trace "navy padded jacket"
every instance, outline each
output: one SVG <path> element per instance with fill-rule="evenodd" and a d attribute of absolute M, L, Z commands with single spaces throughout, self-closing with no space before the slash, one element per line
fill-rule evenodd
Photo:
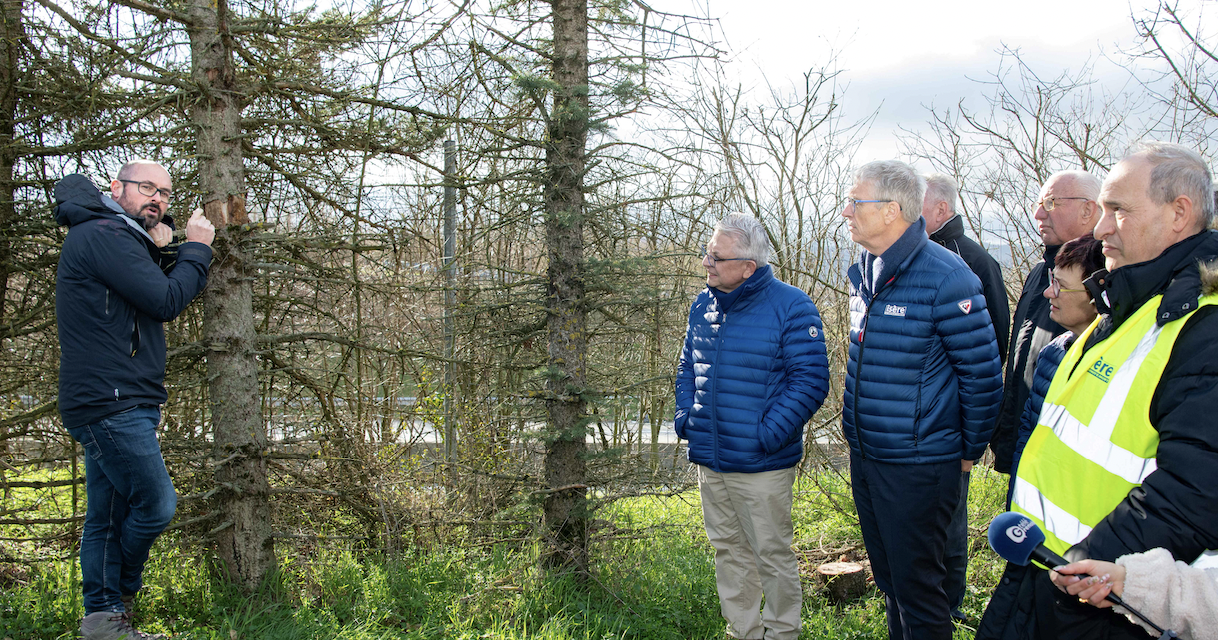
<path fill-rule="evenodd" d="M 843 430 L 853 454 L 885 463 L 921 464 L 981 458 L 988 443 L 1002 390 L 1001 369 L 995 336 L 979 279 L 959 256 L 927 239 L 922 224 L 914 224 L 901 239 L 913 246 L 906 257 L 885 266 L 876 281 L 884 283 L 873 293 L 871 283 L 863 282 L 863 259 L 849 268 L 850 294 L 850 341 L 843 411 Z"/>
<path fill-rule="evenodd" d="M 803 427 L 821 405 L 828 393 L 828 368 L 822 325 L 817 308 L 806 293 L 775 278 L 767 265 L 742 285 L 742 291 L 725 313 L 708 287 L 697 296 L 690 310 L 687 333 L 677 373 L 675 427 L 678 437 L 689 441 L 689 460 L 718 472 L 760 472 L 790 468 L 801 460 Z"/>
<path fill-rule="evenodd" d="M 163 386 L 166 358 L 166 345 L 163 324 L 177 317 L 205 286 L 213 251 L 203 243 L 187 242 L 180 245 L 177 259 L 167 275 L 161 268 L 162 253 L 144 230 L 85 177 L 74 173 L 55 184 L 56 222 L 69 227 L 59 258 L 56 289 L 56 309 L 61 352 L 58 405 L 65 428 L 83 426 L 136 406 L 159 406 L 168 398 Z"/>

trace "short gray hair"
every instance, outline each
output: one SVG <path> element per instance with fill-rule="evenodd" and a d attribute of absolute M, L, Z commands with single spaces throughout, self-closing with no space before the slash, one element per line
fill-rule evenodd
<path fill-rule="evenodd" d="M 715 232 L 731 236 L 735 241 L 735 246 L 738 258 L 747 258 L 754 261 L 759 269 L 767 264 L 771 247 L 769 238 L 763 225 L 758 219 L 745 213 L 735 212 L 728 214 L 715 225 Z"/>
<path fill-rule="evenodd" d="M 1147 194 L 1154 203 L 1162 205 L 1170 203 L 1182 195 L 1189 197 L 1198 213 L 1198 222 L 1203 229 L 1213 226 L 1216 216 L 1214 191 L 1212 175 L 1203 158 L 1195 151 L 1179 144 L 1155 141 L 1145 141 L 1135 145 L 1127 157 L 1144 156 L 1153 166 Z"/>
<path fill-rule="evenodd" d="M 1084 170 L 1073 169 L 1060 171 L 1054 173 L 1046 180 L 1046 184 L 1055 179 L 1066 178 L 1070 178 L 1074 186 L 1081 190 L 1076 197 L 1085 197 L 1091 200 L 1098 200 L 1102 184 L 1100 179 L 1091 173 Z"/>
<path fill-rule="evenodd" d="M 855 172 L 855 183 L 872 182 L 876 191 L 872 196 L 876 199 L 886 199 L 898 202 L 904 220 L 909 223 L 915 223 L 921 216 L 922 205 L 927 181 L 908 164 L 897 160 L 867 162 Z"/>
<path fill-rule="evenodd" d="M 956 211 L 958 184 L 952 177 L 945 174 L 937 173 L 926 176 L 926 196 L 933 197 L 933 201 L 937 202 L 941 201 L 947 203 L 950 213 L 954 215 Z"/>

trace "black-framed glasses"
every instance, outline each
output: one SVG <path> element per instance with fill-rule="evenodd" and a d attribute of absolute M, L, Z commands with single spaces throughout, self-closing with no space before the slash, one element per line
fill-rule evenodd
<path fill-rule="evenodd" d="M 870 203 L 882 203 L 895 202 L 895 200 L 889 199 L 863 199 L 847 198 L 847 201 L 852 208 L 857 208 L 859 204 Z"/>
<path fill-rule="evenodd" d="M 1038 206 L 1043 207 L 1047 213 L 1055 209 L 1059 200 L 1091 200 L 1090 198 L 1084 197 L 1057 197 L 1051 196 L 1037 202 Z"/>
<path fill-rule="evenodd" d="M 171 202 L 172 198 L 172 192 L 167 189 L 161 189 L 151 182 L 147 181 L 136 181 L 119 179 L 120 182 L 124 183 L 137 185 L 137 190 L 143 195 L 147 197 L 151 197 L 156 194 L 159 193 L 163 201 L 167 202 Z"/>
<path fill-rule="evenodd" d="M 1053 296 L 1057 297 L 1064 292 L 1087 292 L 1087 289 L 1083 288 L 1063 288 L 1060 282 L 1052 271 L 1050 271 L 1050 291 Z"/>
<path fill-rule="evenodd" d="M 754 259 L 750 258 L 718 258 L 709 254 L 705 244 L 700 246 L 700 256 L 704 259 L 709 258 L 712 265 L 718 262 L 739 261 L 750 261 Z"/>

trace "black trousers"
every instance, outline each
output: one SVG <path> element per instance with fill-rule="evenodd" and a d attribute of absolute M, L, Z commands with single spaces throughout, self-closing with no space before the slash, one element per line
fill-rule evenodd
<path fill-rule="evenodd" d="M 946 574 L 944 558 L 948 526 L 960 496 L 961 462 L 957 460 L 942 463 L 901 465 L 879 462 L 852 454 L 850 458 L 852 487 L 863 536 L 876 584 L 885 593 L 890 640 L 951 639 L 953 631 L 948 601 L 943 585 Z"/>

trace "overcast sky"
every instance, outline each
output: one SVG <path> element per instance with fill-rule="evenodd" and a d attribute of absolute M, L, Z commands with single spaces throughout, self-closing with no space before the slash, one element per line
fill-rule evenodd
<path fill-rule="evenodd" d="M 954 106 L 962 99 L 978 102 L 986 89 L 973 80 L 983 80 L 999 66 L 998 47 L 1016 48 L 1042 77 L 1054 77 L 1066 69 L 1077 70 L 1089 60 L 1097 63 L 1097 74 L 1119 90 L 1129 77 L 1103 58 L 1103 52 L 1119 58 L 1118 48 L 1134 42 L 1131 12 L 1140 16 L 1158 3 L 1148 0 L 1027 0 L 1016 3 L 980 3 L 973 0 L 941 0 L 929 3 L 883 0 L 820 2 L 804 0 L 657 0 L 650 3 L 657 9 L 716 18 L 731 56 L 731 67 L 745 85 L 760 85 L 761 71 L 773 85 L 789 82 L 834 57 L 848 87 L 843 104 L 848 118 L 859 119 L 878 109 L 878 117 L 858 157 L 859 161 L 898 156 L 900 150 L 895 135 L 898 124 L 916 130 L 928 119 L 924 105 Z M 1184 0 L 1181 4 L 1210 3 L 1214 0 Z"/>

